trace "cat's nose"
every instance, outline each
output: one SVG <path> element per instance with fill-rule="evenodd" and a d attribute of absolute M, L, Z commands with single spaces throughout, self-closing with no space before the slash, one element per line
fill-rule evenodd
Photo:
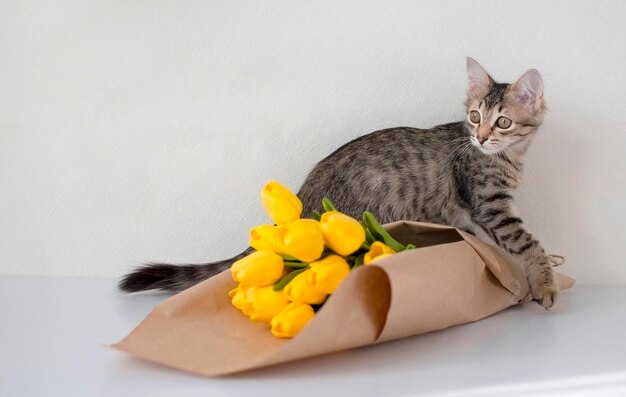
<path fill-rule="evenodd" d="M 478 142 L 482 145 L 484 142 L 488 140 L 488 138 L 484 138 L 479 136 L 477 138 Z"/>

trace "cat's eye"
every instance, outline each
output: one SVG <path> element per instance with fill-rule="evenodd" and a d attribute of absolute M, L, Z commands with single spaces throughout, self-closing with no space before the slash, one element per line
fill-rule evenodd
<path fill-rule="evenodd" d="M 506 129 L 510 128 L 512 124 L 512 120 L 506 117 L 502 116 L 496 120 L 496 124 L 498 128 L 505 129 Z"/>
<path fill-rule="evenodd" d="M 477 124 L 478 123 L 480 122 L 481 118 L 480 114 L 478 111 L 474 110 L 471 110 L 469 114 L 470 121 Z"/>

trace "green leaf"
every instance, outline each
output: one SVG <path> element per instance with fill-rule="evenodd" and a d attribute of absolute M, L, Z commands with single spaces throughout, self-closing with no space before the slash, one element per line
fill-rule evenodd
<path fill-rule="evenodd" d="M 377 232 L 375 225 L 373 225 L 371 221 L 371 217 L 367 216 L 367 214 L 371 214 L 367 211 L 363 213 L 363 221 L 362 221 L 366 230 L 366 235 L 370 234 L 373 241 L 372 242 L 379 240 L 382 240 L 382 236 L 380 236 Z"/>
<path fill-rule="evenodd" d="M 372 242 L 377 241 L 382 241 L 383 239 L 382 235 L 379 234 L 376 225 L 372 223 L 373 215 L 367 211 L 363 213 L 363 223 L 365 226 L 366 232 L 366 236 L 368 232 L 371 236 L 372 240 Z"/>
<path fill-rule="evenodd" d="M 375 239 L 368 227 L 364 224 L 366 223 L 362 221 L 361 224 L 365 231 L 366 235 L 366 241 L 368 244 L 369 245 L 375 241 Z"/>
<path fill-rule="evenodd" d="M 358 256 L 355 259 L 354 265 L 352 267 L 353 269 L 359 266 L 363 265 L 364 261 L 364 255 L 366 254 L 362 254 Z"/>
<path fill-rule="evenodd" d="M 334 204 L 333 204 L 331 200 L 326 197 L 325 196 L 322 200 L 322 204 L 324 208 L 327 212 L 334 211 L 338 211 Z"/>
<path fill-rule="evenodd" d="M 282 257 L 284 261 L 293 262 L 298 262 L 300 261 L 296 258 L 295 257 L 283 254 L 279 255 Z"/>
<path fill-rule="evenodd" d="M 313 219 L 318 220 L 316 221 L 320 221 L 321 217 L 321 215 L 318 211 L 314 210 L 312 212 Z"/>
<path fill-rule="evenodd" d="M 389 234 L 369 211 L 365 211 L 363 214 L 363 220 L 370 230 L 375 237 L 379 237 L 384 243 L 395 251 L 398 252 L 406 250 L 405 246 L 396 240 Z"/>
<path fill-rule="evenodd" d="M 284 266 L 293 269 L 301 269 L 309 266 L 309 264 L 301 262 L 289 261 L 284 261 Z"/>
<path fill-rule="evenodd" d="M 291 272 L 284 277 L 277 283 L 273 286 L 273 290 L 275 291 L 279 291 L 281 290 L 291 281 L 298 275 L 303 272 L 309 269 L 309 268 L 308 264 L 306 267 L 301 269 L 295 270 Z"/>
<path fill-rule="evenodd" d="M 322 253 L 322 256 L 326 256 L 328 255 L 335 254 L 335 253 L 331 248 L 326 245 L 324 245 L 324 249 Z"/>

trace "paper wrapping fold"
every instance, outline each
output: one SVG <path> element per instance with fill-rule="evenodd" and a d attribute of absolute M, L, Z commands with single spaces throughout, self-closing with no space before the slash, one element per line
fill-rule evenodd
<path fill-rule="evenodd" d="M 359 267 L 348 276 L 313 319 L 294 339 L 284 340 L 273 337 L 266 324 L 254 323 L 232 306 L 227 292 L 236 286 L 228 270 L 170 298 L 160 304 L 123 340 L 112 347 L 138 357 L 172 367 L 207 376 L 223 375 L 437 330 L 478 320 L 511 306 L 530 299 L 529 288 L 521 267 L 511 256 L 471 235 L 447 226 L 402 221 L 386 225 L 387 230 L 402 243 L 414 243 L 418 248 L 397 254 L 370 265 Z M 570 288 L 575 281 L 571 278 L 557 273 L 560 289 Z"/>

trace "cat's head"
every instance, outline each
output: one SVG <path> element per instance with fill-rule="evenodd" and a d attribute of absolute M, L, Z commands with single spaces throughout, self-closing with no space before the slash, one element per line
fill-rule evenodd
<path fill-rule="evenodd" d="M 532 69 L 523 74 L 514 84 L 504 84 L 496 83 L 482 67 L 473 58 L 467 58 L 468 90 L 465 104 L 467 111 L 465 122 L 468 130 L 471 134 L 470 139 L 472 144 L 485 154 L 493 154 L 501 151 L 510 152 L 505 148 L 510 148 L 516 151 L 525 149 L 537 127 L 541 124 L 545 110 L 543 95 L 543 83 L 541 77 L 537 71 Z"/>

